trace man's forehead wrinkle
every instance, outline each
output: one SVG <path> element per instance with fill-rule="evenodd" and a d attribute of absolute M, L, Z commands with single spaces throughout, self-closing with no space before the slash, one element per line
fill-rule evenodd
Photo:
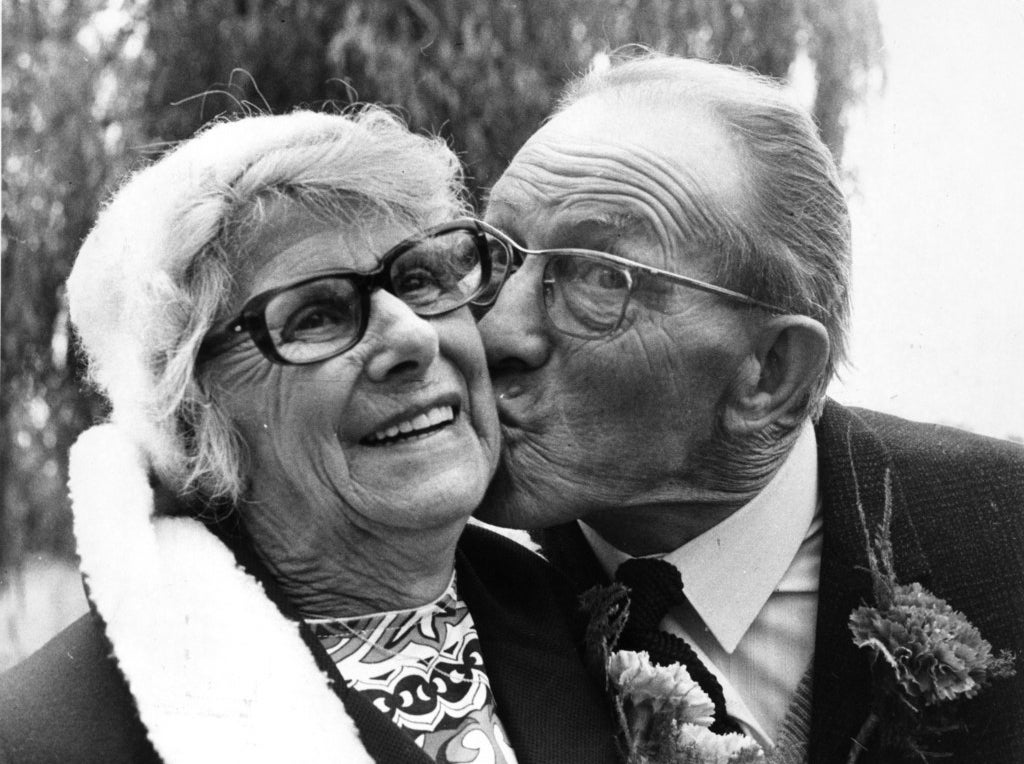
<path fill-rule="evenodd" d="M 495 197 L 512 207 L 516 201 L 521 205 L 528 200 L 537 205 L 562 208 L 578 203 L 599 201 L 622 206 L 642 216 L 662 242 L 674 247 L 684 247 L 688 244 L 722 240 L 735 225 L 733 199 L 723 199 L 721 190 L 712 188 L 710 182 L 677 161 L 672 161 L 639 143 L 608 144 L 607 142 L 537 141 L 526 146 L 514 160 L 502 181 L 512 181 L 514 192 L 505 185 Z M 726 189 L 725 197 L 735 196 L 731 189 Z"/>

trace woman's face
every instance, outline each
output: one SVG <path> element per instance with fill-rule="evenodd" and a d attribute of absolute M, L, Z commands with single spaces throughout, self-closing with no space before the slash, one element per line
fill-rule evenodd
<path fill-rule="evenodd" d="M 298 565 L 308 555 L 409 531 L 436 529 L 465 520 L 480 501 L 497 461 L 500 434 L 479 333 L 467 307 L 430 320 L 417 317 L 407 305 L 385 291 L 373 292 L 367 332 L 356 346 L 336 357 L 307 366 L 271 364 L 249 340 L 210 361 L 203 374 L 212 398 L 223 408 L 246 446 L 249 480 L 241 517 L 257 545 L 270 561 L 291 559 Z M 248 299 L 264 291 L 328 269 L 373 270 L 382 254 L 415 231 L 368 213 L 361 222 L 323 222 L 291 201 L 272 202 L 258 230 L 248 238 L 225 319 L 232 319 Z"/>

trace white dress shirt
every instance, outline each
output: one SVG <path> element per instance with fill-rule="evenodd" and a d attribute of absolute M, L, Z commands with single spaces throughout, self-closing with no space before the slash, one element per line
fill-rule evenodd
<path fill-rule="evenodd" d="M 674 608 L 661 624 L 662 628 L 686 639 L 721 682 L 729 711 L 763 747 L 771 747 L 803 673 L 808 669 L 813 654 L 822 536 L 822 522 L 818 494 L 817 449 L 813 427 L 807 422 L 783 465 L 765 488 L 753 500 L 710 529 L 670 553 L 659 556 L 680 570 L 689 604 Z M 580 527 L 609 577 L 628 556 L 608 543 L 582 521 Z"/>

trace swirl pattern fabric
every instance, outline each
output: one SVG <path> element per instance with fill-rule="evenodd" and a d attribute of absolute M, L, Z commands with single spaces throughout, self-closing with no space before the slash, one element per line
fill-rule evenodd
<path fill-rule="evenodd" d="M 436 601 L 420 608 L 341 619 L 311 619 L 307 622 L 350 686 L 369 699 L 382 713 L 410 735 L 421 748 L 437 762 L 515 764 L 516 758 L 495 709 L 495 703 L 483 662 L 479 639 L 468 607 L 457 597 L 454 577 L 446 592 Z"/>

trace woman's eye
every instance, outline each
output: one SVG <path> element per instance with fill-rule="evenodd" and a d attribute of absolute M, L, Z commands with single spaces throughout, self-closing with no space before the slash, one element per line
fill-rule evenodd
<path fill-rule="evenodd" d="M 304 306 L 291 314 L 281 332 L 281 340 L 285 342 L 316 340 L 325 335 L 335 334 L 339 328 L 346 328 L 350 322 L 351 311 L 344 305 L 333 302 L 320 302 Z"/>
<path fill-rule="evenodd" d="M 437 272 L 430 269 L 421 267 L 404 271 L 395 279 L 394 286 L 395 293 L 404 301 L 412 303 L 421 302 L 428 302 L 436 298 L 441 290 Z"/>

